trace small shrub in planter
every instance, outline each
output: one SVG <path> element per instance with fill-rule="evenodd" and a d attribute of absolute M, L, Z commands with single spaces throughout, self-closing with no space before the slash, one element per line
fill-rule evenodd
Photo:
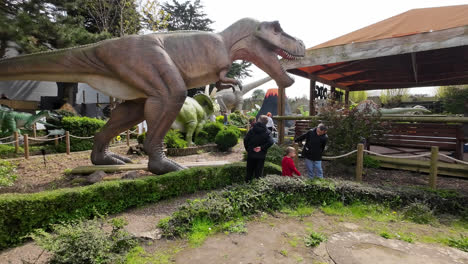
<path fill-rule="evenodd" d="M 167 133 L 164 138 L 164 143 L 166 144 L 167 148 L 186 148 L 187 146 L 187 140 L 186 142 L 183 138 L 183 136 L 179 131 L 171 129 L 167 132 Z"/>
<path fill-rule="evenodd" d="M 210 143 L 209 136 L 207 132 L 202 130 L 196 136 L 194 143 L 197 145 L 202 146 L 200 145 L 205 145 L 209 143 Z"/>
<path fill-rule="evenodd" d="M 223 124 L 218 122 L 208 122 L 203 126 L 202 131 L 204 131 L 208 134 L 208 138 L 209 142 L 214 142 L 215 138 L 219 131 L 223 130 Z"/>
<path fill-rule="evenodd" d="M 238 137 L 236 132 L 231 129 L 221 130 L 216 136 L 215 139 L 215 144 L 216 142 L 218 148 L 222 151 L 226 151 L 231 148 L 238 144 Z"/>

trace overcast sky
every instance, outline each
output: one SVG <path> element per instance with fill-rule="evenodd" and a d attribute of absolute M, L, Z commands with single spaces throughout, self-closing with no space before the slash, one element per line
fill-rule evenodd
<path fill-rule="evenodd" d="M 412 9 L 420 8 L 467 4 L 468 0 L 391 0 L 387 1 L 369 0 L 329 0 L 325 1 L 309 0 L 218 0 L 201 0 L 208 17 L 216 22 L 211 26 L 217 31 L 221 31 L 237 20 L 246 17 L 250 17 L 262 21 L 269 21 L 278 20 L 284 31 L 304 41 L 307 48 L 311 47 L 364 27 Z M 305 94 L 308 98 L 309 80 L 295 75 L 296 83 L 285 90 L 288 97 L 299 97 Z M 253 77 L 243 80 L 244 84 L 263 77 L 267 74 L 252 65 Z M 411 93 L 426 94 L 434 94 L 434 88 L 419 88 L 411 89 Z M 260 87 L 265 90 L 269 88 L 277 88 L 273 80 Z"/>

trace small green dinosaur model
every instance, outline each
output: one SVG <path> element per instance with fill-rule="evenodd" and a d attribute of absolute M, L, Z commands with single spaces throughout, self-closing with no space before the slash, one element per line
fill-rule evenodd
<path fill-rule="evenodd" d="M 18 112 L 14 111 L 8 107 L 0 106 L 0 131 L 4 134 L 17 132 L 20 133 L 20 129 L 32 129 L 33 124 L 37 122 L 45 125 L 55 127 L 55 126 L 48 123 L 40 120 L 44 117 L 48 117 L 57 118 L 56 115 L 47 110 L 43 110 L 36 114 L 32 114 L 23 112 Z"/>

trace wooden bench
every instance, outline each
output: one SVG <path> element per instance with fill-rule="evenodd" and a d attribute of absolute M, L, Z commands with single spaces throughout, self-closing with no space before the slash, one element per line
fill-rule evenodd
<path fill-rule="evenodd" d="M 388 147 L 413 148 L 426 150 L 431 148 L 431 146 L 438 146 L 440 150 L 455 151 L 455 158 L 462 160 L 463 158 L 463 144 L 464 140 L 463 127 L 461 124 L 420 123 L 403 123 L 391 122 L 390 131 L 385 133 L 384 134 L 383 138 L 375 139 L 368 139 L 366 148 L 369 149 L 370 145 L 378 145 Z M 295 137 L 297 137 L 305 133 L 312 128 L 312 121 L 308 120 L 296 120 Z M 407 153 L 412 152 L 398 149 L 398 152 L 388 154 Z"/>
<path fill-rule="evenodd" d="M 429 149 L 433 146 L 438 146 L 440 150 L 455 151 L 455 158 L 462 160 L 463 158 L 463 144 L 464 138 L 462 125 L 458 124 L 419 123 L 399 123 L 391 122 L 390 131 L 384 134 L 383 138 L 368 140 L 368 147 L 370 144 L 383 146 Z"/>

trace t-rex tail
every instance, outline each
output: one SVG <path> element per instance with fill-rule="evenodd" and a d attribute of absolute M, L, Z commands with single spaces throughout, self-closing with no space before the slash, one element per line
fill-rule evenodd
<path fill-rule="evenodd" d="M 44 81 L 67 82 L 80 82 L 83 75 L 89 74 L 96 70 L 101 64 L 94 56 L 90 56 L 94 51 L 93 47 L 95 44 L 72 48 L 50 51 L 19 56 L 0 60 L 0 80 L 31 80 Z"/>

